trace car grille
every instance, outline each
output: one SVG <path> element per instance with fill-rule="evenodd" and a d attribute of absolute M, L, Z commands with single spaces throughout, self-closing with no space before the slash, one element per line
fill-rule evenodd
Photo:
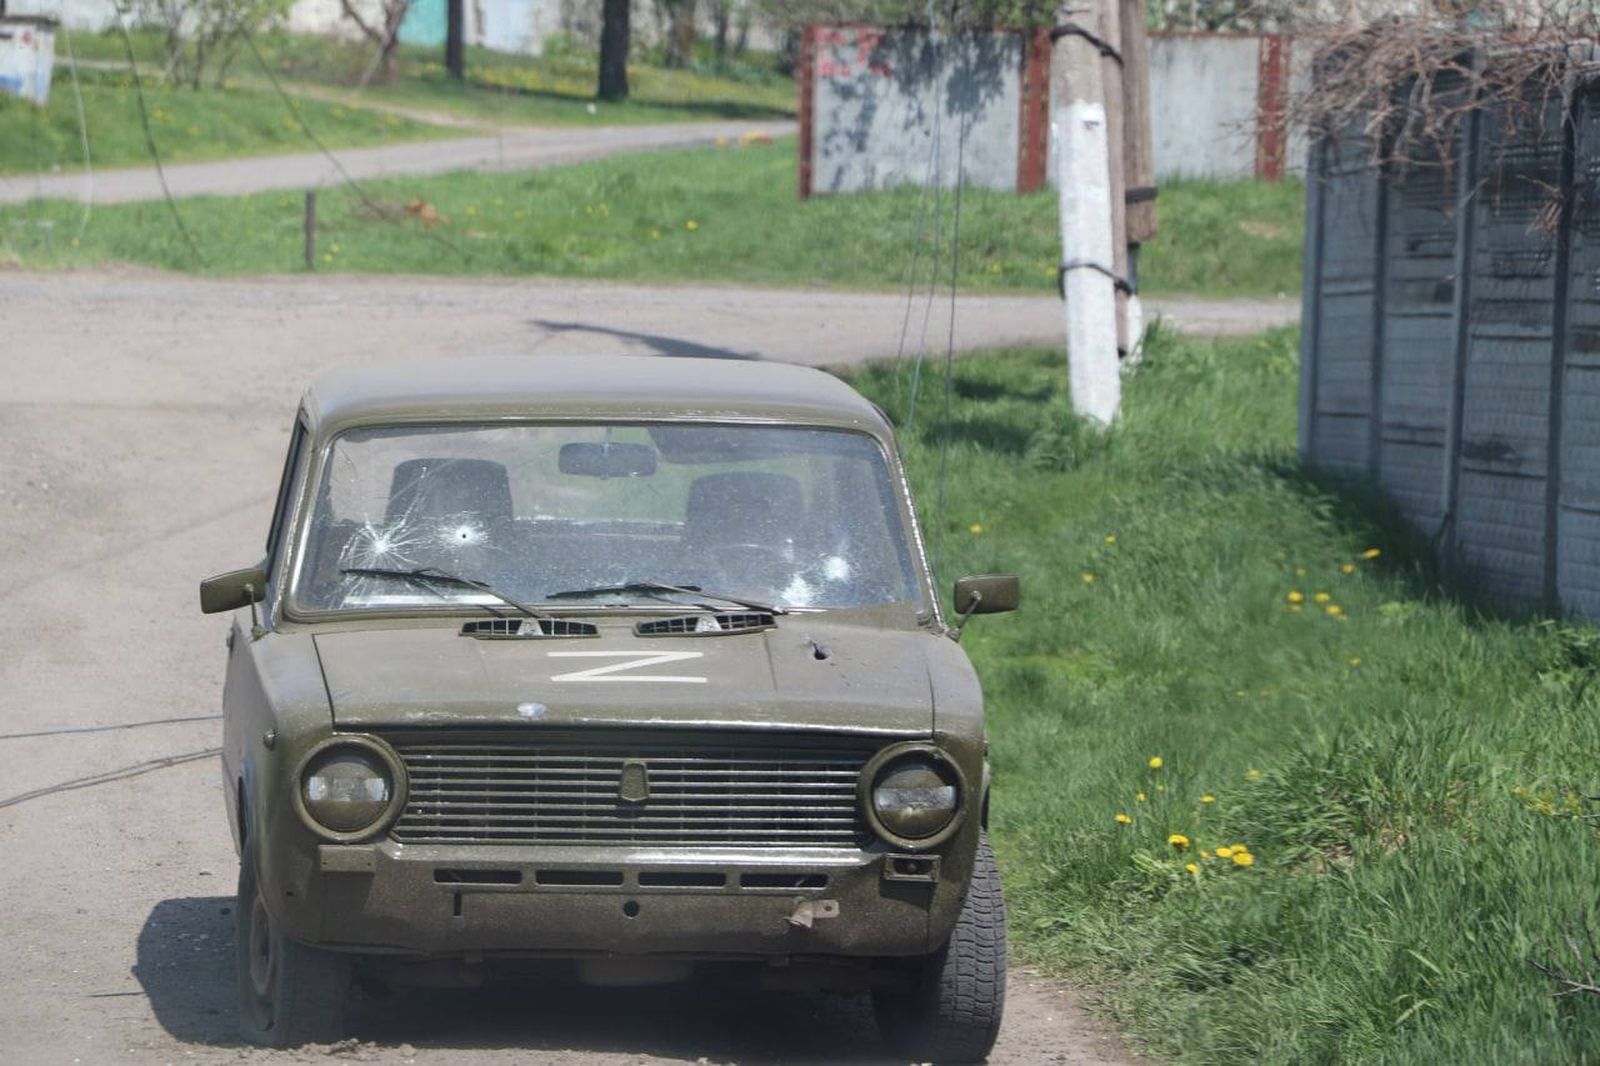
<path fill-rule="evenodd" d="M 402 843 L 611 844 L 615 845 L 813 847 L 860 846 L 868 834 L 856 802 L 857 779 L 872 749 L 734 746 L 726 742 L 622 743 L 582 738 L 503 742 L 391 739 L 410 776 L 407 803 L 390 834 Z"/>

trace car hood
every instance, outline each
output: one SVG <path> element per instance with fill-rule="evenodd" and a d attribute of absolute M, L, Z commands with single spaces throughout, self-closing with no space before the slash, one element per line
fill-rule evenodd
<path fill-rule="evenodd" d="M 601 620 L 599 638 L 478 639 L 461 636 L 456 628 L 390 628 L 318 633 L 315 639 L 337 727 L 356 729 L 383 727 L 539 727 L 594 726 L 752 728 L 835 731 L 906 736 L 930 736 L 933 712 L 928 658 L 945 639 L 923 629 L 896 629 L 840 622 L 821 615 L 782 617 L 776 629 L 714 636 L 638 637 L 630 619 Z"/>

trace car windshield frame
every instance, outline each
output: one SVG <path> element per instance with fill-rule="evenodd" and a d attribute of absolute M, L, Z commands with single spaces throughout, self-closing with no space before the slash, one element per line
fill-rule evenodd
<path fill-rule="evenodd" d="M 309 462 L 303 464 L 294 513 L 284 532 L 293 540 L 277 562 L 274 619 L 293 625 L 380 619 L 420 619 L 486 615 L 485 606 L 504 606 L 492 597 L 460 598 L 430 603 L 327 608 L 303 603 L 298 594 L 316 512 L 316 498 L 340 440 L 350 433 L 390 430 L 418 432 L 551 426 L 792 429 L 851 434 L 866 439 L 876 451 L 892 504 L 899 549 L 909 570 L 910 598 L 862 606 L 788 606 L 791 614 L 905 610 L 920 625 L 940 623 L 940 606 L 934 588 L 921 524 L 912 499 L 907 474 L 891 438 L 858 423 L 728 416 L 681 418 L 597 412 L 583 415 L 547 415 L 507 418 L 478 414 L 456 418 L 391 418 L 352 420 L 314 430 Z M 536 596 L 527 601 L 543 615 L 635 614 L 658 615 L 697 610 L 687 597 L 682 605 L 661 598 L 621 603 L 605 598 L 547 601 Z"/>

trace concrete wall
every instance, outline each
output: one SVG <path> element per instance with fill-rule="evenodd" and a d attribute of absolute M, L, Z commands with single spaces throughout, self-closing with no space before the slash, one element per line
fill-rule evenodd
<path fill-rule="evenodd" d="M 1543 117 L 1511 119 L 1496 111 L 1474 114 L 1445 167 L 1427 166 L 1381 173 L 1367 165 L 1367 144 L 1352 134 L 1317 151 L 1308 198 L 1300 444 L 1304 459 L 1320 468 L 1381 486 L 1393 504 L 1439 550 L 1443 567 L 1458 586 L 1495 607 L 1600 617 L 1600 287 L 1600 198 L 1569 176 L 1600 173 L 1600 82 L 1590 82 L 1569 101 L 1553 100 Z M 1550 191 L 1575 189 L 1552 225 Z M 1463 93 L 1461 83 L 1441 77 L 1434 98 Z"/>
<path fill-rule="evenodd" d="M 953 185 L 959 159 L 966 184 L 1007 190 L 1016 186 L 1020 131 L 1022 37 L 1013 33 L 986 33 L 934 39 L 919 31 L 840 27 L 817 30 L 814 47 L 812 192 L 821 193 L 849 192 L 925 182 L 930 165 L 936 166 L 941 184 Z"/>
<path fill-rule="evenodd" d="M 1152 137 L 1158 179 L 1186 176 L 1217 178 L 1250 178 L 1255 172 L 1259 50 L 1258 37 L 1182 36 L 1154 36 L 1150 42 Z"/>

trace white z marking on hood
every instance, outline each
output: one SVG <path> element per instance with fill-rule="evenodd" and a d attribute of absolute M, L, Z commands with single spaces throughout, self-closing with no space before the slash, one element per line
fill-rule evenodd
<path fill-rule="evenodd" d="M 703 676 L 637 674 L 630 671 L 704 657 L 704 652 L 686 651 L 665 652 L 643 655 L 625 651 L 567 651 L 547 653 L 550 658 L 620 659 L 625 660 L 607 665 L 555 675 L 549 679 L 554 682 L 706 683 L 708 679 Z"/>

